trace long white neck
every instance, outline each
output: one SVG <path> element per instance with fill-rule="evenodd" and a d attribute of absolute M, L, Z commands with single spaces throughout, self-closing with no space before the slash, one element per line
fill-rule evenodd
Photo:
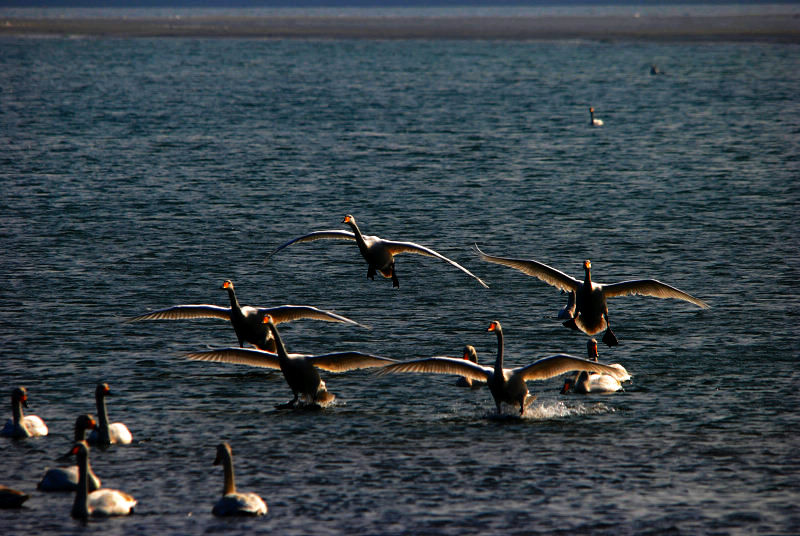
<path fill-rule="evenodd" d="M 240 309 L 240 305 L 239 304 L 233 287 L 229 286 L 227 289 L 232 309 Z"/>
<path fill-rule="evenodd" d="M 502 330 L 499 324 L 495 329 L 497 337 L 498 343 L 498 348 L 496 360 L 495 365 L 495 374 L 502 376 L 503 366 L 504 342 Z"/>
<path fill-rule="evenodd" d="M 96 401 L 98 416 L 98 425 L 97 429 L 98 443 L 105 445 L 111 444 L 110 443 L 109 420 L 107 410 L 106 402 L 104 393 L 98 390 L 96 394 Z"/>
<path fill-rule="evenodd" d="M 348 222 L 348 224 L 351 228 L 355 236 L 355 239 L 362 254 L 366 251 L 367 248 L 366 243 L 361 232 L 356 223 L 354 219 L 351 218 Z"/>
<path fill-rule="evenodd" d="M 276 349 L 276 353 L 278 354 L 280 362 L 284 362 L 289 360 L 288 352 L 287 352 L 280 335 L 274 323 L 270 322 L 267 324 L 268 328 L 271 332 L 275 341 Z"/>
<path fill-rule="evenodd" d="M 223 495 L 225 495 L 236 492 L 233 462 L 230 453 L 225 449 L 223 456 L 224 484 Z"/>

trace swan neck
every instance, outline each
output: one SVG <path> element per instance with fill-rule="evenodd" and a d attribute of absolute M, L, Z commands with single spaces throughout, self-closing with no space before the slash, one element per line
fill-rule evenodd
<path fill-rule="evenodd" d="M 272 323 L 267 323 L 268 327 L 272 334 L 275 342 L 276 348 L 276 352 L 281 360 L 288 359 L 288 354 L 276 326 Z"/>
<path fill-rule="evenodd" d="M 86 518 L 89 516 L 88 503 L 88 478 L 89 466 L 88 455 L 85 450 L 80 450 L 77 455 L 78 475 L 79 479 L 75 498 L 72 510 L 72 516 L 78 518 Z"/>
<path fill-rule="evenodd" d="M 587 288 L 591 288 L 592 281 L 591 278 L 591 269 L 589 268 L 585 268 L 585 273 L 584 286 Z"/>
<path fill-rule="evenodd" d="M 360 250 L 364 251 L 366 247 L 366 243 L 360 230 L 357 224 L 354 220 L 350 220 L 348 223 L 354 233 L 355 239 L 360 249 Z"/>
<path fill-rule="evenodd" d="M 96 401 L 98 416 L 97 435 L 99 444 L 110 444 L 109 425 L 109 421 L 105 396 L 101 393 L 99 391 L 96 397 Z"/>
<path fill-rule="evenodd" d="M 495 365 L 495 374 L 502 374 L 503 367 L 504 347 L 504 341 L 503 334 L 501 329 L 497 328 L 496 332 L 498 344 L 498 348 L 496 360 Z"/>
<path fill-rule="evenodd" d="M 15 426 L 20 425 L 22 423 L 24 416 L 22 405 L 22 400 L 12 400 L 12 412 L 13 422 Z"/>
<path fill-rule="evenodd" d="M 224 484 L 223 495 L 227 495 L 236 492 L 233 462 L 230 453 L 226 451 L 223 458 L 224 480 Z"/>
<path fill-rule="evenodd" d="M 235 290 L 231 287 L 228 287 L 227 290 L 229 297 L 230 302 L 233 309 L 240 309 L 240 306 L 238 302 L 237 298 L 235 294 Z"/>

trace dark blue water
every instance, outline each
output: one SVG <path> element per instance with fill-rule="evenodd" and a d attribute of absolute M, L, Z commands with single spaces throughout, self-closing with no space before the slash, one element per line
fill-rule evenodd
<path fill-rule="evenodd" d="M 798 438 L 798 214 L 800 162 L 800 50 L 796 46 L 560 43 L 59 39 L 0 40 L 0 274 L 0 389 L 27 386 L 31 412 L 44 418 L 52 430 L 48 438 L 1 442 L 0 482 L 32 493 L 23 511 L 0 511 L 2 533 L 467 534 L 791 534 L 800 526 Z M 233 278 L 243 304 L 303 303 L 331 309 L 372 326 L 371 330 L 305 321 L 281 329 L 290 351 L 313 353 L 353 349 L 404 359 L 440 354 L 459 355 L 464 343 L 474 344 L 485 363 L 496 353 L 490 320 L 503 322 L 510 367 L 556 352 L 584 355 L 586 336 L 563 328 L 554 316 L 567 300 L 557 290 L 511 269 L 481 262 L 469 249 L 476 241 L 489 253 L 538 259 L 577 277 L 588 257 L 600 282 L 653 276 L 712 303 L 705 311 L 683 302 L 630 296 L 609 302 L 619 348 L 600 348 L 602 361 L 622 363 L 635 377 L 625 391 L 609 396 L 561 396 L 559 379 L 528 384 L 539 397 L 520 422 L 497 422 L 489 392 L 456 389 L 453 378 L 418 375 L 375 377 L 368 371 L 323 375 L 338 404 L 321 412 L 277 411 L 292 396 L 281 375 L 243 366 L 188 362 L 183 353 L 237 344 L 231 326 L 216 320 L 124 324 L 125 317 L 180 303 L 227 304 L 221 281 Z M 92 453 L 92 465 L 106 486 L 123 489 L 140 500 L 135 516 L 80 525 L 69 517 L 72 496 L 36 493 L 39 476 L 69 449 L 75 415 L 94 410 L 94 385 L 108 380 L 117 396 L 108 401 L 111 418 L 128 424 L 135 444 Z M 265 263 L 267 253 L 288 239 L 317 229 L 337 228 L 346 213 L 353 213 L 366 233 L 426 243 L 487 280 L 490 290 L 436 259 L 407 255 L 398 258 L 399 291 L 388 280 L 370 281 L 354 245 L 342 242 L 298 243 Z M 222 470 L 211 465 L 220 439 L 232 443 L 239 489 L 261 493 L 271 508 L 266 518 L 220 522 L 209 513 L 222 488 Z M 588 128 L 590 104 L 606 125 Z M 651 77 L 651 62 L 669 74 Z"/>

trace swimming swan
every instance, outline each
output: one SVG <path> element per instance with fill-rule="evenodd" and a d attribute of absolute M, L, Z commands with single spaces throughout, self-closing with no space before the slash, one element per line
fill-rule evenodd
<path fill-rule="evenodd" d="M 38 490 L 47 492 L 52 491 L 76 491 L 79 481 L 79 469 L 77 465 L 73 465 L 67 467 L 49 468 L 37 486 Z M 80 416 L 76 419 L 74 431 L 74 441 L 81 441 L 85 439 L 86 430 L 95 429 L 98 424 L 90 414 L 85 414 Z M 98 489 L 101 485 L 101 480 L 94 474 L 87 460 L 89 492 Z"/>
<path fill-rule="evenodd" d="M 0 509 L 21 508 L 23 503 L 29 499 L 30 495 L 15 489 L 8 487 L 4 485 L 0 485 Z"/>
<path fill-rule="evenodd" d="M 603 126 L 603 121 L 594 117 L 594 108 L 590 106 L 589 110 L 590 114 L 590 126 L 594 126 L 596 127 Z"/>
<path fill-rule="evenodd" d="M 623 366 L 619 364 L 612 364 L 608 366 L 618 369 L 620 373 L 620 377 L 615 377 L 607 374 L 597 373 L 589 373 L 585 371 L 578 372 L 566 379 L 560 394 L 565 394 L 571 390 L 578 394 L 601 393 L 608 393 L 618 391 L 622 389 L 621 382 L 630 380 L 630 376 Z M 588 358 L 596 362 L 599 357 L 596 340 L 592 338 L 587 343 Z"/>
<path fill-rule="evenodd" d="M 96 444 L 99 446 L 107 446 L 113 444 L 130 444 L 132 441 L 132 435 L 126 425 L 120 422 L 109 424 L 106 402 L 105 398 L 112 395 L 109 385 L 106 383 L 101 383 L 97 385 L 95 392 L 96 404 L 99 417 L 99 423 L 96 429 L 91 432 L 88 439 L 89 444 Z"/>
<path fill-rule="evenodd" d="M 313 319 L 334 322 L 341 322 L 366 327 L 346 317 L 310 306 L 286 305 L 268 308 L 245 306 L 240 306 L 236 297 L 233 282 L 226 279 L 221 288 L 228 291 L 231 307 L 224 307 L 208 304 L 180 305 L 158 310 L 131 318 L 126 322 L 133 322 L 145 320 L 165 320 L 207 318 L 217 318 L 230 321 L 235 331 L 240 346 L 243 347 L 245 341 L 250 343 L 263 350 L 275 352 L 275 344 L 262 320 L 268 314 L 272 316 L 276 324 L 301 319 Z"/>
<path fill-rule="evenodd" d="M 390 363 L 396 363 L 396 360 L 358 352 L 341 352 L 318 355 L 288 354 L 271 316 L 267 315 L 264 320 L 276 341 L 277 353 L 245 348 L 229 348 L 185 354 L 190 360 L 240 364 L 281 370 L 287 383 L 294 394 L 293 400 L 277 407 L 282 409 L 295 407 L 300 395 L 304 396 L 304 401 L 309 404 L 325 405 L 333 401 L 336 396 L 327 391 L 325 383 L 320 377 L 317 368 L 331 372 L 342 372 L 358 369 L 383 366 Z"/>
<path fill-rule="evenodd" d="M 396 272 L 394 256 L 401 253 L 411 253 L 434 257 L 444 261 L 459 269 L 477 280 L 485 288 L 489 288 L 483 281 L 461 265 L 429 248 L 415 243 L 385 240 L 375 236 L 362 235 L 352 215 L 346 215 L 342 223 L 348 224 L 353 231 L 329 230 L 317 231 L 291 240 L 278 247 L 270 254 L 268 259 L 281 250 L 295 243 L 315 241 L 322 239 L 352 240 L 356 242 L 361 253 L 369 267 L 367 277 L 374 280 L 375 273 L 380 272 L 383 277 L 392 279 L 393 287 L 400 287 Z"/>
<path fill-rule="evenodd" d="M 580 330 L 589 335 L 593 335 L 606 328 L 602 341 L 610 346 L 618 345 L 618 342 L 608 323 L 607 298 L 628 295 L 642 295 L 660 298 L 672 298 L 684 300 L 703 308 L 710 307 L 707 303 L 676 288 L 653 279 L 632 280 L 611 284 L 594 283 L 591 278 L 591 264 L 589 260 L 584 261 L 585 277 L 583 282 L 549 266 L 536 261 L 492 256 L 483 253 L 476 244 L 474 248 L 477 254 L 485 261 L 509 266 L 563 290 L 576 293 L 574 316 L 563 323 L 566 327 Z"/>
<path fill-rule="evenodd" d="M 489 326 L 487 331 L 496 332 L 498 343 L 498 351 L 494 369 L 464 360 L 445 357 L 435 357 L 401 362 L 387 366 L 377 371 L 377 375 L 404 372 L 447 374 L 457 374 L 479 380 L 486 381 L 496 404 L 498 414 L 501 414 L 501 403 L 520 406 L 520 417 L 524 412 L 529 391 L 526 384 L 527 380 L 542 380 L 575 370 L 583 370 L 606 373 L 615 376 L 622 375 L 617 369 L 580 358 L 564 354 L 557 354 L 540 359 L 526 366 L 513 369 L 503 368 L 504 341 L 500 322 L 494 320 Z"/>
<path fill-rule="evenodd" d="M 216 457 L 213 464 L 218 465 L 222 464 L 224 471 L 224 483 L 223 494 L 213 507 L 212 513 L 217 516 L 230 516 L 247 515 L 254 516 L 267 514 L 268 507 L 261 497 L 254 493 L 248 492 L 236 492 L 231 446 L 226 441 L 217 446 Z"/>
<path fill-rule="evenodd" d="M 73 518 L 85 519 L 91 516 L 96 517 L 102 517 L 128 515 L 133 513 L 133 509 L 137 502 L 131 495 L 114 489 L 103 488 L 89 492 L 88 478 L 89 458 L 89 445 L 84 441 L 78 441 L 72 449 L 69 454 L 76 455 L 79 469 L 79 481 L 71 513 Z"/>
<path fill-rule="evenodd" d="M 0 436 L 17 439 L 31 437 L 39 437 L 48 435 L 48 428 L 40 417 L 33 415 L 24 416 L 23 407 L 27 408 L 27 391 L 25 387 L 20 386 L 12 390 L 11 398 L 12 414 L 12 418 L 7 421 L 4 427 L 0 432 Z"/>

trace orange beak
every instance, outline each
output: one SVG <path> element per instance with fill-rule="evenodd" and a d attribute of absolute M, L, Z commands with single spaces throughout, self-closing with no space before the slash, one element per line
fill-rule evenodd
<path fill-rule="evenodd" d="M 492 322 L 488 328 L 487 331 L 495 331 L 496 327 L 496 322 Z"/>
<path fill-rule="evenodd" d="M 266 315 L 263 320 L 262 323 L 266 324 L 272 322 L 273 322 L 273 317 L 272 319 L 271 315 Z"/>

